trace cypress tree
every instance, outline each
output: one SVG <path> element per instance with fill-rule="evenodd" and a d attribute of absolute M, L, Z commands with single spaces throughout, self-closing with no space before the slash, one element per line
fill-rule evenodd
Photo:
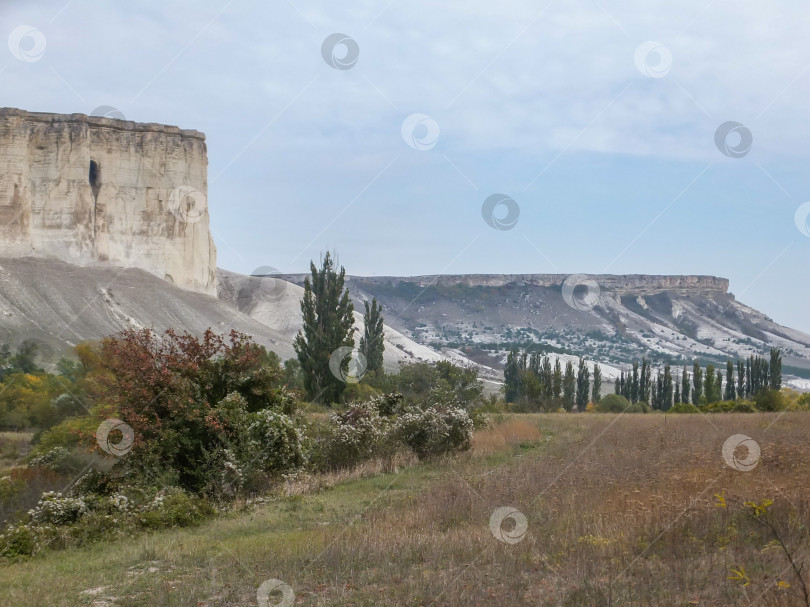
<path fill-rule="evenodd" d="M 365 307 L 364 314 L 364 334 L 360 341 L 359 349 L 366 358 L 367 366 L 367 371 L 373 371 L 381 374 L 383 370 L 384 334 L 383 325 L 382 308 L 378 304 L 376 298 L 373 298 L 371 306 L 370 307 L 368 301 L 363 302 Z"/>
<path fill-rule="evenodd" d="M 624 377 L 624 381 L 622 389 L 622 395 L 630 401 L 631 397 L 632 385 L 632 379 L 629 371 Z"/>
<path fill-rule="evenodd" d="M 716 402 L 715 385 L 716 380 L 715 369 L 713 365 L 707 364 L 704 383 L 704 392 L 707 403 L 711 403 Z"/>
<path fill-rule="evenodd" d="M 650 400 L 652 384 L 651 371 L 651 365 L 644 357 L 642 360 L 642 368 L 640 382 L 640 400 L 645 403 L 649 404 Z"/>
<path fill-rule="evenodd" d="M 580 357 L 577 375 L 577 382 L 576 403 L 579 411 L 584 411 L 588 402 L 590 382 L 590 374 L 589 369 L 584 358 Z"/>
<path fill-rule="evenodd" d="M 754 395 L 753 385 L 752 366 L 753 356 L 749 356 L 749 358 L 746 362 L 746 373 L 745 371 L 746 379 L 746 395 L 749 397 Z"/>
<path fill-rule="evenodd" d="M 737 370 L 737 397 L 742 399 L 747 397 L 746 389 L 745 374 L 744 366 L 741 360 L 738 359 L 736 364 Z"/>
<path fill-rule="evenodd" d="M 726 387 L 724 395 L 724 400 L 728 401 L 732 401 L 736 399 L 736 391 L 734 379 L 734 365 L 731 360 L 727 360 Z"/>
<path fill-rule="evenodd" d="M 690 403 L 690 382 L 689 377 L 686 366 L 684 364 L 682 379 L 681 392 L 682 402 L 686 403 Z"/>
<path fill-rule="evenodd" d="M 701 398 L 703 394 L 703 383 L 702 370 L 697 361 L 694 362 L 693 369 L 693 379 L 692 402 L 695 406 L 700 405 Z"/>
<path fill-rule="evenodd" d="M 599 365 L 595 363 L 593 371 L 593 378 L 592 397 L 591 399 L 594 404 L 598 404 L 601 398 L 601 381 L 602 377 L 601 373 L 601 369 Z"/>
<path fill-rule="evenodd" d="M 553 377 L 553 398 L 560 398 L 562 391 L 562 373 L 561 366 L 559 358 L 555 358 L 555 363 Z"/>
<path fill-rule="evenodd" d="M 630 402 L 634 403 L 638 402 L 639 398 L 639 365 L 638 361 L 634 361 L 632 368 L 632 375 L 630 393 Z"/>
<path fill-rule="evenodd" d="M 681 386 L 680 382 L 675 381 L 674 384 L 675 388 L 674 389 L 674 403 L 678 403 L 682 402 L 681 397 Z"/>
<path fill-rule="evenodd" d="M 544 387 L 544 396 L 547 400 L 553 398 L 553 384 L 554 378 L 549 356 L 544 356 L 541 368 L 541 380 Z"/>
<path fill-rule="evenodd" d="M 782 362 L 780 349 L 776 348 L 770 348 L 770 390 L 780 390 L 782 386 Z"/>
<path fill-rule="evenodd" d="M 723 377 L 722 372 L 718 369 L 716 372 L 715 393 L 716 399 L 718 401 L 722 400 L 723 393 L 722 389 L 723 383 Z"/>
<path fill-rule="evenodd" d="M 656 375 L 655 386 L 653 398 L 653 408 L 659 410 L 663 409 L 664 397 L 664 383 L 663 376 L 659 370 Z"/>
<path fill-rule="evenodd" d="M 618 375 L 615 379 L 614 384 L 614 393 L 618 395 L 621 395 L 621 385 L 620 378 Z"/>
<path fill-rule="evenodd" d="M 666 411 L 672 406 L 673 402 L 673 377 L 672 377 L 670 365 L 665 365 L 663 381 L 663 398 L 662 409 Z"/>
<path fill-rule="evenodd" d="M 504 393 L 505 401 L 509 403 L 514 403 L 517 399 L 519 395 L 520 383 L 520 372 L 518 362 L 518 354 L 515 350 L 509 352 L 504 372 Z"/>
<path fill-rule="evenodd" d="M 576 378 L 572 362 L 569 360 L 566 364 L 565 373 L 563 379 L 563 399 L 565 411 L 571 411 L 575 403 L 576 393 Z"/>
<path fill-rule="evenodd" d="M 311 262 L 311 276 L 305 279 L 301 308 L 303 317 L 303 326 L 293 343 L 303 374 L 304 384 L 310 399 L 327 404 L 339 402 L 346 383 L 334 375 L 329 367 L 330 355 L 341 346 L 353 347 L 353 307 L 348 290 L 344 290 L 345 267 L 337 271 L 331 255 L 327 252 L 323 259 L 320 270 Z M 344 369 L 349 361 L 345 360 L 340 363 Z"/>

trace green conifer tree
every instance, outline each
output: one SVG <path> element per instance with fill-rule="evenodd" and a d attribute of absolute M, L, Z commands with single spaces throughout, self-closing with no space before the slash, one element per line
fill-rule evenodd
<path fill-rule="evenodd" d="M 601 399 L 601 384 L 602 378 L 601 369 L 599 365 L 595 363 L 593 371 L 593 378 L 592 395 L 591 399 L 594 404 L 598 404 Z"/>
<path fill-rule="evenodd" d="M 302 370 L 305 388 L 311 400 L 328 404 L 339 402 L 346 384 L 329 369 L 330 357 L 341 346 L 354 347 L 353 332 L 353 307 L 348 290 L 344 290 L 345 269 L 341 267 L 338 273 L 331 255 L 327 252 L 319 269 L 311 262 L 311 276 L 305 279 L 301 308 L 303 317 L 303 327 L 294 340 L 294 346 Z M 345 370 L 349 360 L 343 360 L 340 367 Z"/>
<path fill-rule="evenodd" d="M 695 360 L 693 367 L 693 379 L 692 400 L 692 404 L 697 406 L 701 404 L 701 399 L 703 395 L 703 373 L 699 363 Z"/>
<path fill-rule="evenodd" d="M 576 378 L 572 362 L 569 360 L 566 364 L 564 377 L 563 378 L 563 400 L 565 411 L 571 411 L 576 401 Z"/>
<path fill-rule="evenodd" d="M 376 298 L 374 298 L 370 307 L 368 301 L 364 301 L 364 334 L 360 341 L 359 348 L 360 352 L 365 356 L 367 365 L 367 371 L 373 371 L 379 374 L 383 371 L 384 335 L 384 329 L 382 313 L 382 307 L 378 305 Z"/>
<path fill-rule="evenodd" d="M 690 382 L 689 377 L 686 366 L 684 365 L 682 377 L 681 382 L 681 402 L 688 403 L 690 402 Z"/>

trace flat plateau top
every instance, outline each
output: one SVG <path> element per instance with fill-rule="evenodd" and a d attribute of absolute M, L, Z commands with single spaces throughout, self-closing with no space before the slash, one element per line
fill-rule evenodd
<path fill-rule="evenodd" d="M 205 141 L 205 134 L 196 130 L 188 129 L 181 129 L 176 126 L 166 125 L 155 123 L 140 123 L 132 121 L 96 116 L 91 116 L 79 113 L 69 114 L 61 114 L 38 112 L 31 112 L 15 108 L 0 108 L 0 120 L 6 119 L 10 117 L 19 117 L 29 121 L 48 123 L 77 123 L 123 131 L 148 132 L 162 133 L 171 135 L 173 134 Z"/>

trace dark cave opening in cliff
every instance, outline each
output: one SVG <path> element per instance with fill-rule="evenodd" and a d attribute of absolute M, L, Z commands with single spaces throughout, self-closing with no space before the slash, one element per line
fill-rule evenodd
<path fill-rule="evenodd" d="M 89 175 L 88 179 L 90 183 L 94 198 L 98 198 L 98 194 L 101 184 L 101 171 L 100 166 L 95 160 L 90 160 Z"/>

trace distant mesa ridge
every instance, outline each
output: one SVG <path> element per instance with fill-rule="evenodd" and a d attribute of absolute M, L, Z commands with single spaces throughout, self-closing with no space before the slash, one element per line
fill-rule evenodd
<path fill-rule="evenodd" d="M 413 283 L 421 287 L 436 286 L 448 286 L 461 284 L 468 286 L 500 287 L 512 284 L 546 287 L 561 286 L 572 274 L 463 274 L 459 275 L 430 275 L 407 277 L 383 276 L 364 277 L 356 276 L 347 276 L 347 283 L 386 284 Z M 621 275 L 607 274 L 579 274 L 582 276 L 595 281 L 601 289 L 618 292 L 689 291 L 706 291 L 722 293 L 728 293 L 729 283 L 727 278 L 705 275 L 656 275 L 634 274 Z M 277 276 L 300 284 L 307 275 L 303 274 Z"/>

